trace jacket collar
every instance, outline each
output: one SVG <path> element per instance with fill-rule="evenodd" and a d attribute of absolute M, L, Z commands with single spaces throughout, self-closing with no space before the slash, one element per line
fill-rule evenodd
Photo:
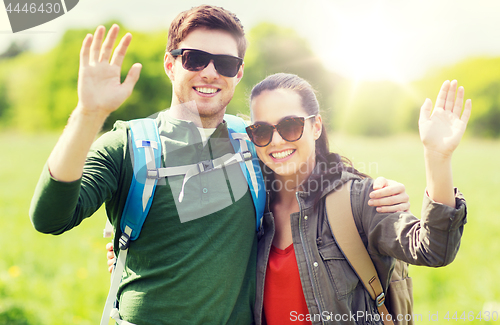
<path fill-rule="evenodd" d="M 318 157 L 316 166 L 310 176 L 302 187 L 302 191 L 298 191 L 297 195 L 303 199 L 305 204 L 306 208 L 315 204 L 320 200 L 331 192 L 337 190 L 352 179 L 360 179 L 359 176 L 349 172 L 341 170 L 335 171 L 335 170 L 328 172 L 327 169 L 327 163 Z"/>
<path fill-rule="evenodd" d="M 315 167 L 309 177 L 304 183 L 299 191 L 296 192 L 296 195 L 303 200 L 304 206 L 305 208 L 309 208 L 314 205 L 325 196 L 331 192 L 340 188 L 349 181 L 355 179 L 360 179 L 359 176 L 349 172 L 340 170 L 331 172 L 327 172 L 327 162 L 323 159 L 317 156 Z M 271 190 L 267 189 L 266 211 L 270 211 L 270 202 L 272 198 Z"/>

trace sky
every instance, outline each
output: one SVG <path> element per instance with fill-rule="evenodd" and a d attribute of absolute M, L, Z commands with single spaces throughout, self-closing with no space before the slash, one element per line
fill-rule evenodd
<path fill-rule="evenodd" d="M 206 1 L 185 0 L 181 1 L 158 0 L 80 0 L 75 8 L 55 20 L 19 33 L 12 33 L 5 8 L 0 6 L 0 53 L 14 40 L 29 40 L 34 50 L 38 52 L 46 51 L 56 44 L 67 28 L 84 27 L 92 29 L 112 19 L 118 19 L 130 29 L 144 31 L 162 29 L 167 29 L 172 19 L 180 12 L 196 5 L 207 3 L 221 6 L 235 13 L 243 23 L 247 31 L 260 22 L 267 21 L 295 29 L 299 35 L 307 39 L 312 49 L 328 69 L 354 80 L 390 80 L 404 83 L 421 77 L 430 70 L 446 65 L 451 65 L 468 58 L 482 56 L 500 56 L 500 0 L 292 0 L 260 0 L 244 1 L 228 0 Z"/>

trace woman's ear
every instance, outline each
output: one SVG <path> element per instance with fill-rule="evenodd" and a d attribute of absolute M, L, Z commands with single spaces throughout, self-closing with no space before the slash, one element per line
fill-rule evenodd
<path fill-rule="evenodd" d="M 317 115 L 316 115 L 313 126 L 313 130 L 314 140 L 316 140 L 321 136 L 323 123 L 322 122 L 322 118 L 320 114 L 319 114 Z"/>

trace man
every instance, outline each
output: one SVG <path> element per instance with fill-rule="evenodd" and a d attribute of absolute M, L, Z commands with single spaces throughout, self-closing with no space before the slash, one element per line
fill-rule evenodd
<path fill-rule="evenodd" d="M 156 188 L 152 205 L 139 238 L 130 245 L 126 267 L 118 295 L 120 316 L 124 320 L 136 324 L 253 324 L 252 310 L 255 298 L 255 271 L 256 249 L 255 214 L 247 184 L 237 163 L 217 171 L 197 175 L 184 184 L 183 177 L 172 177 Z M 108 217 L 119 233 L 119 223 L 133 175 L 127 123 L 117 122 L 113 131 L 106 133 L 92 145 L 106 118 L 127 99 L 139 77 L 141 65 L 137 63 L 132 66 L 124 82 L 120 81 L 121 64 L 131 39 L 131 34 L 125 35 L 111 56 L 119 26 L 113 25 L 102 44 L 105 32 L 104 27 L 98 27 L 94 35 L 87 35 L 82 45 L 78 86 L 79 101 L 61 137 L 49 157 L 33 198 L 30 215 L 36 229 L 45 233 L 59 234 L 72 228 L 91 215 L 105 202 Z M 243 75 L 244 64 L 235 62 L 244 57 L 246 46 L 243 28 L 236 16 L 219 7 L 199 6 L 178 15 L 171 24 L 164 67 L 173 87 L 172 106 L 169 111 L 160 113 L 157 119 L 165 166 L 179 166 L 216 158 L 234 151 L 228 139 L 227 125 L 223 120 L 226 107 Z M 407 198 L 401 185 L 383 188 L 380 196 L 391 196 L 380 203 L 395 204 L 388 209 L 399 209 L 401 203 L 406 207 Z M 190 65 L 190 55 L 200 55 L 199 51 L 225 56 L 225 66 L 212 56 L 207 64 Z"/>

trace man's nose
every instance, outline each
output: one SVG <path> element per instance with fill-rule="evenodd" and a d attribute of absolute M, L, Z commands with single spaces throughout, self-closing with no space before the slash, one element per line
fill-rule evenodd
<path fill-rule="evenodd" d="M 212 59 L 209 64 L 200 72 L 200 75 L 204 78 L 215 79 L 219 78 L 219 74 L 216 69 L 214 63 Z"/>

